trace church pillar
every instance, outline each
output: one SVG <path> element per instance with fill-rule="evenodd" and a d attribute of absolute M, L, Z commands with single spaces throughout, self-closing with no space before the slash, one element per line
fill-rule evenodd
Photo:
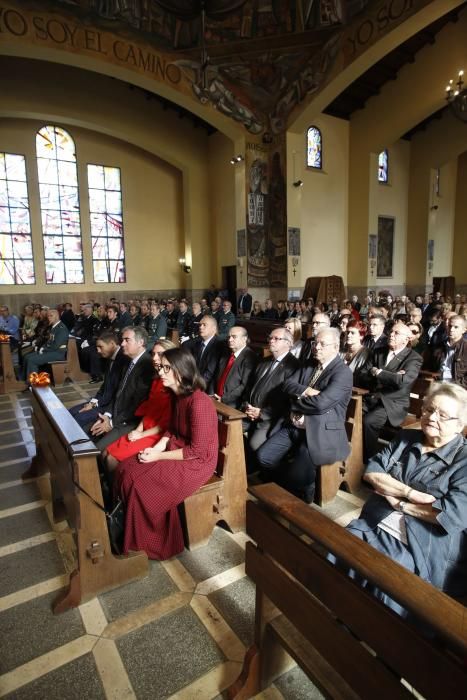
<path fill-rule="evenodd" d="M 376 268 L 370 266 L 368 258 L 369 242 L 369 212 L 370 178 L 374 174 L 370 172 L 371 161 L 370 154 L 361 139 L 356 136 L 351 123 L 350 130 L 349 173 L 349 224 L 348 247 L 348 275 L 347 284 L 353 294 L 357 294 L 362 300 L 365 296 L 368 288 L 372 288 L 376 282 Z"/>
<path fill-rule="evenodd" d="M 456 189 L 454 230 L 453 251 L 453 268 L 452 273 L 456 280 L 456 285 L 458 289 L 462 286 L 464 294 L 467 290 L 466 249 L 467 243 L 467 151 L 459 155 L 458 162 Z"/>

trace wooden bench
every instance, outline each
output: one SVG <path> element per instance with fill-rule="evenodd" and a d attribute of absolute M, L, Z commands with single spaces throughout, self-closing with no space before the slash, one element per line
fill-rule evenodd
<path fill-rule="evenodd" d="M 0 393 L 1 395 L 13 392 L 24 390 L 26 386 L 25 382 L 17 380 L 15 374 L 10 343 L 11 342 L 0 342 L 0 368 L 1 372 L 0 383 Z"/>
<path fill-rule="evenodd" d="M 257 543 L 248 542 L 246 548 L 246 573 L 256 584 L 256 601 L 254 643 L 247 653 L 241 675 L 228 690 L 230 700 L 246 700 L 270 685 L 290 664 L 291 655 L 326 697 L 342 700 L 396 700 L 414 697 L 401 679 L 427 700 L 458 700 L 465 695 L 467 687 L 467 616 L 465 607 L 432 586 L 275 485 L 251 487 L 250 492 L 257 500 L 247 502 L 247 534 Z M 399 602 L 413 617 L 406 619 L 399 616 L 326 559 L 326 552 L 331 552 L 345 567 L 349 567 Z"/>
<path fill-rule="evenodd" d="M 347 410 L 345 425 L 350 446 L 350 453 L 347 459 L 330 464 L 321 465 L 317 469 L 316 477 L 315 502 L 321 506 L 333 500 L 341 486 L 345 486 L 351 493 L 357 493 L 360 487 L 364 469 L 363 458 L 363 429 L 362 396 L 368 391 L 354 388 Z"/>
<path fill-rule="evenodd" d="M 182 521 L 185 520 L 185 543 L 187 548 L 191 550 L 207 543 L 216 524 L 223 521 L 233 533 L 245 527 L 245 508 L 247 483 L 242 424 L 245 414 L 213 399 L 219 421 L 218 425 L 219 447 L 219 457 L 216 472 L 206 484 L 185 500 L 183 507 Z"/>
<path fill-rule="evenodd" d="M 52 362 L 50 364 L 51 369 L 55 386 L 62 385 L 68 380 L 76 382 L 85 381 L 89 380 L 89 374 L 81 370 L 76 339 L 70 337 L 68 341 L 67 348 L 66 359 Z"/>
<path fill-rule="evenodd" d="M 111 551 L 105 515 L 75 484 L 79 484 L 94 500 L 103 505 L 97 460 L 100 453 L 65 407 L 49 387 L 32 387 L 33 422 L 37 451 L 30 468 L 23 478 L 30 475 L 36 476 L 50 471 L 54 520 L 68 520 L 71 527 L 75 530 L 77 551 L 77 568 L 70 576 L 69 586 L 53 603 L 53 612 L 58 613 L 79 605 L 99 594 L 148 575 L 148 560 L 145 553 L 139 552 L 126 556 L 114 556 Z"/>

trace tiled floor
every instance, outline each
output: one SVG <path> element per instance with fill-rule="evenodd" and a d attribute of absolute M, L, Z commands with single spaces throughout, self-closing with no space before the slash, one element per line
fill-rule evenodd
<path fill-rule="evenodd" d="M 66 582 L 72 566 L 70 548 L 73 539 L 65 526 L 52 524 L 48 504 L 48 478 L 22 482 L 21 477 L 35 451 L 30 420 L 30 402 L 27 394 L 0 396 L 0 636 L 2 648 L 0 655 L 0 697 L 48 700 L 118 698 L 194 700 L 223 697 L 223 692 L 239 674 L 244 653 L 253 637 L 254 585 L 244 572 L 244 547 L 247 539 L 244 533 L 231 534 L 217 528 L 208 545 L 194 552 L 187 552 L 167 562 L 151 562 L 149 576 L 145 579 L 104 594 L 76 609 L 54 617 L 51 611 L 52 602 Z M 291 663 L 291 669 L 260 695 L 263 699 L 312 700 L 323 697 L 298 668 Z M 359 512 L 361 501 L 348 494 L 340 494 L 327 511 L 331 517 L 344 525 Z M 70 406 L 88 396 L 89 384 L 78 384 L 55 390 L 65 405 Z"/>

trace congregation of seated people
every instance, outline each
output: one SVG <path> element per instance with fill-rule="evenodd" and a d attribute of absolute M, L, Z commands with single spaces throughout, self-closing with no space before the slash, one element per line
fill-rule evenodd
<path fill-rule="evenodd" d="M 121 499 L 126 509 L 124 551 L 144 549 L 151 558 L 166 559 L 181 551 L 183 541 L 177 506 L 211 477 L 217 465 L 217 422 L 215 400 L 244 412 L 243 429 L 247 469 L 263 481 L 275 481 L 308 503 L 314 500 L 317 470 L 323 465 L 346 460 L 351 450 L 346 431 L 346 412 L 354 389 L 363 389 L 364 460 L 373 466 L 382 447 L 381 432 L 384 427 L 400 428 L 409 410 L 411 388 L 422 370 L 433 372 L 439 381 L 467 388 L 467 307 L 464 296 L 445 301 L 438 293 L 415 298 L 369 295 L 361 304 L 357 297 L 317 304 L 311 299 L 258 302 L 244 289 L 234 302 L 210 289 L 200 301 L 151 299 L 109 300 L 104 304 L 87 299 L 76 316 L 67 302 L 56 310 L 30 303 L 18 319 L 4 306 L 0 307 L 0 330 L 12 337 L 12 350 L 18 351 L 22 378 L 65 356 L 69 336 L 76 339 L 82 369 L 90 373 L 90 383 L 101 383 L 94 397 L 69 410 L 102 453 L 102 463 L 113 500 Z M 444 506 L 437 499 L 428 509 L 433 523 Z M 248 337 L 254 332 L 260 340 L 260 348 L 251 349 Z M 394 496 L 410 494 L 409 502 L 417 503 L 418 493 L 411 488 Z M 465 427 L 460 416 L 454 426 L 460 435 Z M 379 485 L 368 476 L 368 483 Z"/>

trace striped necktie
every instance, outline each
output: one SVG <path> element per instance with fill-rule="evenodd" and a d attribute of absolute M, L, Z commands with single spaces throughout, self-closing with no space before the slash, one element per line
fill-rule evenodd
<path fill-rule="evenodd" d="M 323 371 L 323 366 L 319 363 L 314 369 L 314 370 L 310 378 L 308 385 L 308 387 L 314 387 L 314 386 L 319 378 Z"/>
<path fill-rule="evenodd" d="M 125 375 L 120 389 L 120 393 L 123 391 L 130 375 L 135 365 L 135 361 L 132 361 L 129 366 Z"/>

